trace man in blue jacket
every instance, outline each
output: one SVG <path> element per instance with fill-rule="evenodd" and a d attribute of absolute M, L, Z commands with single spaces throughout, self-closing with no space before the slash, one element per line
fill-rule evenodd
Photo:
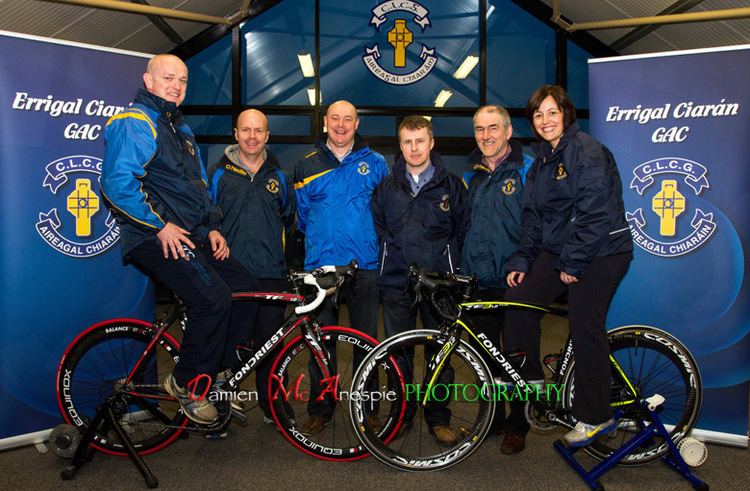
<path fill-rule="evenodd" d="M 413 294 L 405 294 L 408 268 L 412 264 L 438 272 L 458 272 L 461 250 L 468 223 L 466 196 L 466 189 L 459 178 L 448 173 L 439 154 L 433 150 L 434 142 L 431 122 L 421 116 L 409 116 L 401 122 L 398 132 L 401 154 L 388 177 L 377 187 L 373 196 L 373 212 L 381 250 L 379 283 L 383 305 L 385 335 L 389 337 L 415 328 L 418 309 L 424 328 L 438 329 L 438 321 L 428 300 L 424 299 L 415 306 Z M 457 443 L 457 438 L 450 426 L 451 411 L 446 403 L 432 403 L 425 410 L 425 420 L 439 444 L 450 447 Z M 416 407 L 413 400 L 407 407 L 399 437 L 411 429 Z M 406 382 L 412 379 L 412 360 L 399 360 Z M 440 384 L 450 384 L 453 380 L 452 369 L 443 369 Z"/>
<path fill-rule="evenodd" d="M 505 108 L 495 105 L 479 107 L 474 116 L 474 133 L 478 148 L 469 156 L 470 168 L 462 177 L 469 189 L 470 225 L 464 244 L 462 262 L 463 273 L 476 275 L 479 288 L 477 296 L 484 300 L 503 300 L 506 289 L 505 277 L 503 273 L 506 261 L 517 249 L 520 234 L 525 178 L 533 159 L 524 155 L 521 143 L 511 139 L 513 132 L 510 115 Z M 500 451 L 505 454 L 514 454 L 523 450 L 529 426 L 524 415 L 524 404 L 512 401 L 510 416 L 505 420 L 505 403 L 498 403 L 492 430 L 496 435 L 505 432 Z M 495 311 L 478 312 L 471 317 L 475 326 L 498 346 L 500 342 L 503 314 Z M 493 360 L 487 360 L 496 377 L 500 375 Z"/>
<path fill-rule="evenodd" d="M 165 389 L 178 400 L 187 417 L 198 423 L 209 424 L 218 418 L 217 410 L 205 395 L 219 371 L 236 364 L 235 343 L 246 340 L 258 307 L 253 302 L 242 302 L 233 308 L 230 291 L 258 289 L 257 281 L 234 259 L 220 230 L 219 211 L 212 203 L 208 191 L 206 174 L 194 136 L 177 108 L 185 98 L 188 70 L 180 59 L 172 55 L 158 55 L 150 60 L 143 76 L 145 90 L 138 90 L 133 105 L 108 121 L 105 131 L 106 146 L 101 180 L 102 192 L 116 211 L 121 234 L 121 245 L 124 258 L 167 285 L 180 297 L 187 309 L 187 321 L 181 345 L 179 362 L 164 382 Z"/>
<path fill-rule="evenodd" d="M 351 326 L 376 338 L 378 298 L 377 283 L 377 241 L 371 209 L 372 191 L 388 172 L 386 161 L 380 154 L 371 150 L 356 132 L 359 124 L 356 108 L 351 103 L 341 100 L 328 106 L 324 121 L 327 131 L 317 141 L 314 149 L 297 164 L 294 174 L 294 185 L 297 198 L 298 228 L 305 236 L 305 269 L 311 269 L 326 265 L 346 265 L 353 259 L 359 263 L 359 269 L 354 280 L 347 283 L 339 294 L 348 306 Z M 300 432 L 310 435 L 320 433 L 332 418 L 334 405 L 331 400 L 316 401 L 321 391 L 317 369 L 311 368 L 311 394 L 308 409 L 310 418 L 300 426 Z M 338 324 L 338 306 L 327 298 L 317 318 L 322 325 Z"/>
<path fill-rule="evenodd" d="M 258 280 L 262 289 L 266 291 L 283 291 L 287 287 L 284 251 L 285 236 L 289 235 L 294 224 L 296 204 L 291 178 L 282 170 L 278 161 L 266 144 L 270 135 L 266 116 L 258 110 L 249 109 L 239 114 L 234 131 L 234 137 L 238 143 L 227 147 L 222 158 L 208 170 L 213 202 L 219 206 L 222 214 L 222 230 L 235 258 Z M 281 304 L 265 303 L 259 306 L 254 331 L 248 341 L 256 347 L 262 346 L 283 322 L 285 306 Z M 264 422 L 272 425 L 267 390 L 273 355 L 258 366 L 255 372 L 259 404 L 264 414 Z"/>

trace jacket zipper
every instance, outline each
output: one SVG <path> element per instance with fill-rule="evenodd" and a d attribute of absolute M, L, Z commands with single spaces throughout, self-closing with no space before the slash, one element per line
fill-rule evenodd
<path fill-rule="evenodd" d="M 387 255 L 387 242 L 383 241 L 383 252 L 381 260 L 381 263 L 380 276 L 382 276 L 384 269 L 385 262 Z"/>

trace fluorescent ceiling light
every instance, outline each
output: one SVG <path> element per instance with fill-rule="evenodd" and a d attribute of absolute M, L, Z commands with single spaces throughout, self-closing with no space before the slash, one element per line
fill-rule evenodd
<path fill-rule="evenodd" d="M 460 66 L 456 71 L 453 76 L 457 79 L 465 79 L 479 62 L 479 58 L 476 54 L 472 54 L 467 56 Z"/>
<path fill-rule="evenodd" d="M 301 52 L 297 54 L 300 66 L 302 72 L 304 77 L 309 78 L 314 77 L 315 75 L 314 67 L 311 55 L 309 52 Z"/>
<path fill-rule="evenodd" d="M 431 121 L 432 117 L 433 116 L 426 115 L 422 116 L 429 121 Z"/>
<path fill-rule="evenodd" d="M 452 96 L 452 92 L 444 89 L 439 93 L 435 100 L 434 105 L 436 107 L 444 107 L 444 106 L 448 99 Z"/>
<path fill-rule="evenodd" d="M 486 19 L 489 19 L 490 15 L 491 16 L 495 9 L 495 7 L 494 5 L 490 5 L 486 13 Z"/>
<path fill-rule="evenodd" d="M 316 101 L 316 92 L 314 87 L 309 87 L 308 86 L 307 91 L 308 98 L 310 105 L 314 106 Z M 322 93 L 321 95 L 321 104 L 322 102 Z"/>

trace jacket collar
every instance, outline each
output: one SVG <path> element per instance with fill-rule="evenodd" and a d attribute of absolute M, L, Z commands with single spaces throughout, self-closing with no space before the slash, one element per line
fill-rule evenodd
<path fill-rule="evenodd" d="M 447 176 L 448 172 L 439 153 L 433 150 L 430 153 L 430 161 L 434 168 L 435 172 L 430 182 L 425 185 L 424 190 L 444 180 Z M 411 184 L 407 181 L 406 174 L 406 162 L 402 154 L 399 154 L 393 167 L 391 172 L 393 173 L 395 179 L 410 190 L 411 190 Z"/>
<path fill-rule="evenodd" d="M 265 146 L 266 158 L 261 166 L 257 175 L 262 174 L 268 171 L 274 171 L 280 168 L 280 164 L 276 157 L 268 147 Z M 246 170 L 239 160 L 239 144 L 234 144 L 226 147 L 224 157 L 226 160 L 236 166 Z"/>
<path fill-rule="evenodd" d="M 510 153 L 504 162 L 494 170 L 502 170 L 519 169 L 524 166 L 523 147 L 521 143 L 514 139 L 509 139 Z M 475 148 L 469 156 L 468 161 L 471 169 L 488 173 L 493 173 L 483 164 L 483 155 L 479 149 Z"/>
<path fill-rule="evenodd" d="M 315 144 L 315 146 L 318 152 L 327 156 L 337 162 L 339 162 L 327 145 L 328 137 L 328 133 L 322 133 L 318 138 Z M 369 147 L 361 136 L 355 132 L 354 143 L 350 153 L 347 155 L 353 155 Z"/>
<path fill-rule="evenodd" d="M 173 123 L 182 123 L 182 114 L 179 110 L 174 102 L 168 101 L 143 89 L 139 89 L 136 94 L 134 102 L 142 104 L 164 116 Z"/>
<path fill-rule="evenodd" d="M 577 123 L 574 123 L 566 128 L 556 148 L 553 150 L 550 144 L 546 141 L 537 141 L 532 144 L 532 148 L 538 157 L 546 159 L 555 154 L 562 151 L 567 145 L 571 139 L 575 138 L 575 135 L 581 130 Z"/>

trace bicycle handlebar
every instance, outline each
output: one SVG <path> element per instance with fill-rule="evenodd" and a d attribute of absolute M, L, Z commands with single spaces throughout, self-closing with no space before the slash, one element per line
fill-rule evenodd
<path fill-rule="evenodd" d="M 312 302 L 295 307 L 295 313 L 299 315 L 311 312 L 318 308 L 322 303 L 326 296 L 336 293 L 346 279 L 354 276 L 354 274 L 358 267 L 357 260 L 352 260 L 347 266 L 338 266 L 326 265 L 309 272 L 291 272 L 289 276 L 291 281 L 295 284 L 301 283 L 307 285 L 314 286 L 317 290 L 315 298 Z"/>
<path fill-rule="evenodd" d="M 412 285 L 415 293 L 415 302 L 418 302 L 421 297 L 421 287 L 428 289 L 430 303 L 441 317 L 452 322 L 458 318 L 459 309 L 457 305 L 461 302 L 456 301 L 455 313 L 446 311 L 440 304 L 436 297 L 438 291 L 442 288 L 456 292 L 464 300 L 469 299 L 476 285 L 476 279 L 472 276 L 462 275 L 451 273 L 439 273 L 428 271 L 424 268 L 419 267 L 414 264 L 410 266 L 408 274 L 409 281 L 409 285 Z"/>

